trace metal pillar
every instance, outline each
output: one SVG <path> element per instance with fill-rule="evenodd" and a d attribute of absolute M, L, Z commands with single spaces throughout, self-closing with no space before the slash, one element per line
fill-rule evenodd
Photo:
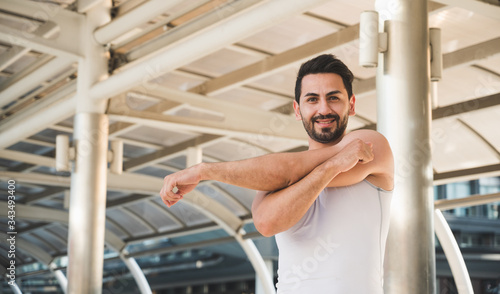
<path fill-rule="evenodd" d="M 107 178 L 108 128 L 108 117 L 104 115 L 105 103 L 92 101 L 89 96 L 90 87 L 107 75 L 107 53 L 105 49 L 94 41 L 93 33 L 96 28 L 110 21 L 109 10 L 112 2 L 107 0 L 100 2 L 87 12 L 81 33 L 84 57 L 79 60 L 74 135 L 74 145 L 76 153 L 75 166 L 71 178 L 71 191 L 69 215 L 68 270 L 68 293 L 91 293 L 100 294 L 102 290 L 106 192 Z"/>
<path fill-rule="evenodd" d="M 427 1 L 397 0 L 377 0 L 375 6 L 384 24 L 380 26 L 388 33 L 388 43 L 387 52 L 379 55 L 379 65 L 377 69 L 377 86 L 378 130 L 388 138 L 395 157 L 395 181 L 394 196 L 392 201 L 390 230 L 387 242 L 385 266 L 385 293 L 435 293 L 435 248 L 434 241 L 432 173 L 430 132 L 431 118 L 431 111 L 429 91 L 429 53 Z"/>

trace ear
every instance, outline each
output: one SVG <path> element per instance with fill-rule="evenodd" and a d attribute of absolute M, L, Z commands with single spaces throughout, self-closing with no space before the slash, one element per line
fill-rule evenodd
<path fill-rule="evenodd" d="M 349 102 L 349 115 L 351 116 L 355 115 L 355 103 L 356 97 L 355 99 L 354 93 L 351 97 L 350 101 Z"/>
<path fill-rule="evenodd" d="M 300 106 L 294 99 L 293 104 L 293 106 L 295 114 L 296 120 L 302 120 L 301 114 L 300 111 Z"/>

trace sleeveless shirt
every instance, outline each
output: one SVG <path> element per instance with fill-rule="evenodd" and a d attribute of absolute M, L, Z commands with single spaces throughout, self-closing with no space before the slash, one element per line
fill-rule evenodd
<path fill-rule="evenodd" d="M 389 217 L 392 192 L 383 190 L 365 180 L 354 185 L 342 187 L 328 187 L 323 190 L 309 209 L 299 222 L 289 229 L 276 235 L 276 240 L 279 251 L 278 282 L 277 284 L 278 294 L 326 294 L 339 293 L 343 294 L 358 293 L 383 294 L 383 265 L 386 239 L 389 227 Z"/>

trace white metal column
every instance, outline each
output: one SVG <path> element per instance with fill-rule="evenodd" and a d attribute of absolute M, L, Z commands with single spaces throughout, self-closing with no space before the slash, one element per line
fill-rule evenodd
<path fill-rule="evenodd" d="M 89 88 L 107 75 L 107 53 L 104 47 L 96 43 L 93 37 L 94 29 L 110 21 L 110 13 L 111 1 L 103 0 L 87 11 L 81 33 L 84 57 L 79 60 L 74 135 L 74 145 L 76 153 L 75 164 L 71 179 L 71 191 L 69 215 L 69 231 L 68 254 L 69 258 L 68 271 L 68 293 L 88 293 L 101 294 L 102 288 L 105 221 L 106 190 L 107 182 L 108 126 L 108 119 L 104 112 L 106 103 L 94 101 L 89 97 Z"/>
<path fill-rule="evenodd" d="M 133 257 L 127 257 L 120 253 L 120 257 L 130 271 L 134 278 L 137 284 L 141 294 L 152 294 L 152 291 L 148 282 L 142 270 Z"/>
<path fill-rule="evenodd" d="M 265 281 L 263 284 L 263 282 L 258 275 L 256 275 L 255 286 L 255 294 L 265 294 Z M 274 276 L 273 261 L 269 259 L 264 259 L 264 263 L 266 266 L 270 274 L 271 281 L 274 281 Z"/>
<path fill-rule="evenodd" d="M 388 35 L 387 53 L 379 54 L 379 65 L 377 69 L 377 86 L 378 130 L 388 138 L 395 157 L 395 185 L 391 211 L 391 220 L 386 252 L 384 293 L 435 293 L 435 247 L 434 242 L 432 172 L 430 135 L 431 113 L 429 90 L 429 50 L 427 1 L 397 0 L 377 0 L 375 6 L 384 24 L 380 26 Z"/>

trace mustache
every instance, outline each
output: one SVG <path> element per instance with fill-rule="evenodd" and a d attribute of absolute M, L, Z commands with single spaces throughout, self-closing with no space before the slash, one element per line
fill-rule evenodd
<path fill-rule="evenodd" d="M 335 114 L 329 114 L 327 115 L 319 115 L 312 118 L 312 122 L 316 122 L 318 120 L 323 119 L 336 119 L 334 120 L 339 121 L 340 119 L 339 115 Z"/>

